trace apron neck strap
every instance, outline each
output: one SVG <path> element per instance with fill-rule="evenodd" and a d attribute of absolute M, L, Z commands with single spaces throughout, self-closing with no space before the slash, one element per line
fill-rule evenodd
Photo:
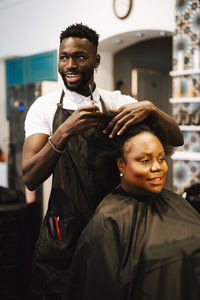
<path fill-rule="evenodd" d="M 107 109 L 106 110 L 106 106 L 102 98 L 101 99 L 101 95 L 100 94 L 100 99 L 99 99 L 102 106 L 102 109 L 103 113 L 106 113 Z"/>
<path fill-rule="evenodd" d="M 60 99 L 60 102 L 58 103 L 57 104 L 58 107 L 63 107 L 63 99 L 65 94 L 63 88 L 62 91 Z"/>

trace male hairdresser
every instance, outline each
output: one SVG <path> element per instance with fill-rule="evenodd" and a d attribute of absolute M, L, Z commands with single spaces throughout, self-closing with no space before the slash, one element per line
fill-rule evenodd
<path fill-rule="evenodd" d="M 100 200 L 105 196 L 101 187 L 96 185 L 90 167 L 90 160 L 88 153 L 87 140 L 92 130 L 99 130 L 108 135 L 108 138 L 113 138 L 116 134 L 121 135 L 130 125 L 141 121 L 150 115 L 164 120 L 168 125 L 168 130 L 171 142 L 175 146 L 183 145 L 183 138 L 178 126 L 172 118 L 148 101 L 138 102 L 130 96 L 121 95 L 120 91 L 109 91 L 101 89 L 94 83 L 94 71 L 100 65 L 100 56 L 97 51 L 99 35 L 93 29 L 81 24 L 74 24 L 61 32 L 58 65 L 58 69 L 63 81 L 63 88 L 47 95 L 38 98 L 29 109 L 25 122 L 25 140 L 23 148 L 22 162 L 23 178 L 25 184 L 30 190 L 34 190 L 53 173 L 52 188 L 47 211 L 35 251 L 33 263 L 33 291 L 47 300 L 60 300 L 67 277 L 72 257 L 78 237 L 90 218 Z M 102 113 L 105 109 L 115 109 L 118 113 L 105 129 L 103 124 Z"/>

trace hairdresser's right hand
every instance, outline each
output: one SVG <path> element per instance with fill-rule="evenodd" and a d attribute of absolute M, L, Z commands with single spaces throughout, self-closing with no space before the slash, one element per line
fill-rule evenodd
<path fill-rule="evenodd" d="M 86 106 L 80 107 L 75 111 L 72 114 L 65 122 L 60 125 L 60 129 L 64 135 L 68 136 L 68 137 L 80 134 L 92 128 L 103 128 L 105 125 L 102 112 L 100 112 L 98 107 L 95 105 L 89 105 L 91 106 Z"/>

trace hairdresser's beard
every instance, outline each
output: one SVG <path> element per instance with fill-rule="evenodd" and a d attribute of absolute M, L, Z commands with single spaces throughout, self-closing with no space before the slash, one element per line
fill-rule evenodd
<path fill-rule="evenodd" d="M 87 95 L 89 90 L 88 86 L 90 81 L 93 77 L 94 72 L 94 68 L 93 67 L 89 67 L 91 68 L 88 68 L 87 72 L 84 72 L 78 73 L 80 75 L 80 79 L 74 82 L 68 82 L 66 75 L 66 73 L 62 72 L 60 72 L 60 74 L 67 89 L 68 89 L 71 91 L 72 91 L 76 92 L 80 94 Z M 71 72 L 73 72 L 72 70 Z M 76 73 L 78 72 L 74 72 Z"/>

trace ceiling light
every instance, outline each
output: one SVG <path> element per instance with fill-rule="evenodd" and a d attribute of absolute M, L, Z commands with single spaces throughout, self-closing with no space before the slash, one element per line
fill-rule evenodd
<path fill-rule="evenodd" d="M 164 31 L 160 31 L 160 36 L 165 36 L 166 34 L 166 32 Z"/>
<path fill-rule="evenodd" d="M 140 38 L 144 35 L 140 32 L 137 32 L 136 35 L 137 38 Z"/>
<path fill-rule="evenodd" d="M 119 38 L 116 38 L 114 42 L 116 43 L 114 44 L 121 44 L 122 42 L 123 41 Z"/>

